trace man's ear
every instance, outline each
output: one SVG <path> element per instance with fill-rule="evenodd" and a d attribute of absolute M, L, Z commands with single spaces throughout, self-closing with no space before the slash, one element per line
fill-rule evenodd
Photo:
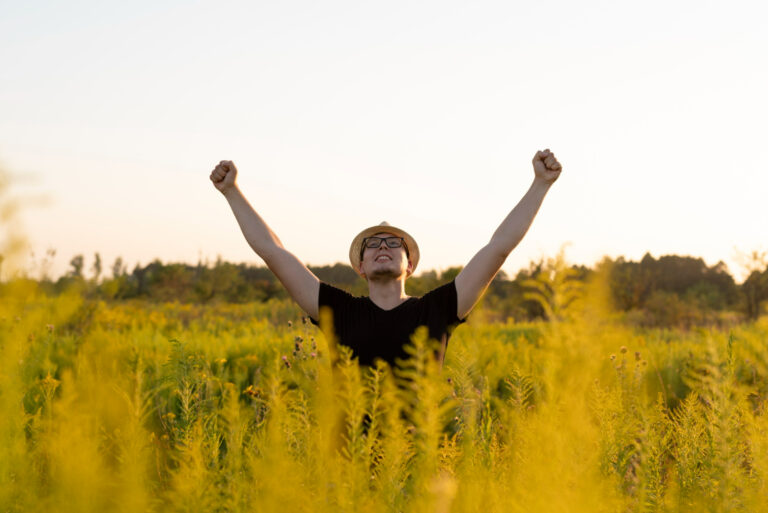
<path fill-rule="evenodd" d="M 411 260 L 409 259 L 408 258 L 407 273 L 410 276 L 413 272 L 413 265 Z"/>

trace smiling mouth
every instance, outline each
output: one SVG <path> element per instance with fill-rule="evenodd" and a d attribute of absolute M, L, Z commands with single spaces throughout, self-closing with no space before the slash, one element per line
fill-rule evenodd
<path fill-rule="evenodd" d="M 375 260 L 376 262 L 383 261 L 382 259 L 385 259 L 391 261 L 391 259 L 389 256 L 385 255 L 380 255 L 382 256 L 378 256 Z"/>

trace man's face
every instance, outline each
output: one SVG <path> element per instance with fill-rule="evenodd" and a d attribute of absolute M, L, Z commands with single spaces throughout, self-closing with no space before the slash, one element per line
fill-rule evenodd
<path fill-rule="evenodd" d="M 396 279 L 402 277 L 406 277 L 411 270 L 411 264 L 407 257 L 404 245 L 396 248 L 391 248 L 383 241 L 378 248 L 369 248 L 364 246 L 363 253 L 360 266 L 362 274 L 369 280 L 379 280 Z M 375 233 L 374 236 L 383 238 L 388 237 L 397 237 L 396 235 L 385 232 Z"/>

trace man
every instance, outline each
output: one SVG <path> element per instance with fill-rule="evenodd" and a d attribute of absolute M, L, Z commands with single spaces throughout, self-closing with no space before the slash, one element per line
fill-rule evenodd
<path fill-rule="evenodd" d="M 369 297 L 357 298 L 320 281 L 298 258 L 284 248 L 279 239 L 250 205 L 236 185 L 237 170 L 232 161 L 221 161 L 211 173 L 210 178 L 216 188 L 225 196 L 248 243 L 280 280 L 291 296 L 317 325 L 322 310 L 329 310 L 332 325 L 321 325 L 328 338 L 351 348 L 361 365 L 372 365 L 378 357 L 393 365 L 407 356 L 403 349 L 418 326 L 426 326 L 430 337 L 440 342 L 443 350 L 438 357 L 442 359 L 450 332 L 468 315 L 506 259 L 528 230 L 549 188 L 559 177 L 561 166 L 551 151 L 547 150 L 537 152 L 533 159 L 534 179 L 528 191 L 503 221 L 487 244 L 475 255 L 454 280 L 416 299 L 405 294 L 405 280 L 414 272 L 419 260 L 419 248 L 414 239 L 404 230 L 383 223 L 363 230 L 352 242 L 349 253 L 351 265 L 369 284 Z"/>

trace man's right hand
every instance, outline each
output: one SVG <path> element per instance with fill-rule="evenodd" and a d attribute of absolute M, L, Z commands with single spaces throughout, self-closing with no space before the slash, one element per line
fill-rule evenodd
<path fill-rule="evenodd" d="M 237 173 L 237 169 L 232 161 L 228 161 L 222 160 L 213 170 L 211 173 L 210 178 L 216 188 L 224 194 L 229 190 L 235 187 L 235 181 Z"/>

